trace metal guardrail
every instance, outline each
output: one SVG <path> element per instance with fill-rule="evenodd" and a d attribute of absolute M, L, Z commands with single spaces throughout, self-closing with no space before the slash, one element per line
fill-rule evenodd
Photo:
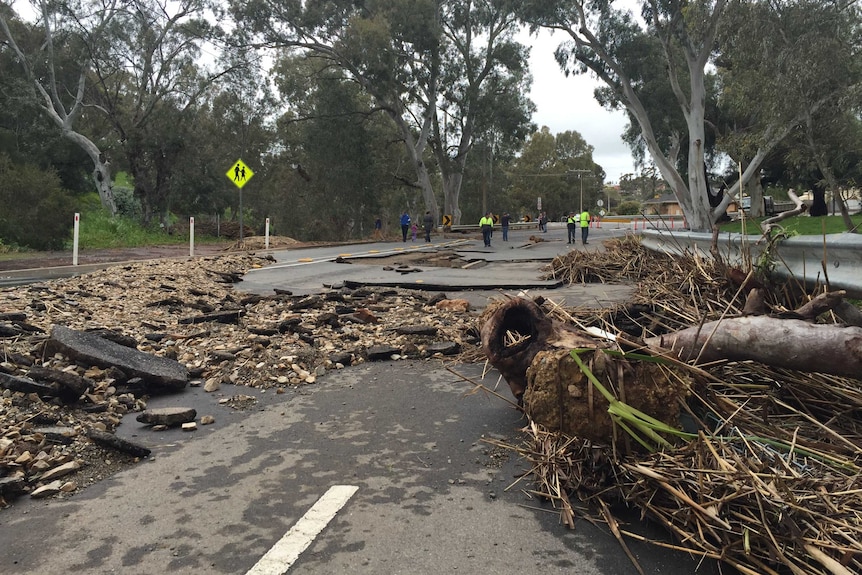
<path fill-rule="evenodd" d="M 818 236 L 799 236 L 783 240 L 775 244 L 775 251 L 771 257 L 775 264 L 773 272 L 786 279 L 795 278 L 809 286 L 827 283 L 833 289 L 844 289 L 852 298 L 862 298 L 862 234 L 841 233 Z M 713 234 L 684 231 L 646 229 L 641 232 L 643 245 L 653 250 L 677 255 L 695 251 L 710 258 Z M 759 242 L 761 235 L 745 235 L 726 232 L 719 235 L 717 245 L 720 255 L 731 263 L 740 264 L 745 261 L 744 254 L 750 254 L 750 260 L 756 262 L 763 254 L 765 246 Z"/>
<path fill-rule="evenodd" d="M 469 224 L 467 225 L 447 226 L 448 230 L 454 232 L 479 232 L 479 224 Z M 509 227 L 510 230 L 538 229 L 538 222 L 510 222 Z M 497 230 L 501 229 L 500 223 L 494 225 L 494 229 Z"/>

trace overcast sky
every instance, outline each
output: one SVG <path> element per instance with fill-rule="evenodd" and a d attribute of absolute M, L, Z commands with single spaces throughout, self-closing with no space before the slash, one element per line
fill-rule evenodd
<path fill-rule="evenodd" d="M 628 120 L 623 111 L 609 112 L 602 108 L 594 99 L 593 92 L 599 82 L 589 75 L 564 76 L 553 56 L 555 49 L 567 37 L 559 32 L 552 36 L 547 30 L 541 30 L 538 36 L 528 36 L 525 31 L 519 39 L 531 47 L 530 64 L 533 81 L 530 97 L 538 108 L 532 119 L 539 127 L 546 126 L 555 134 L 570 130 L 577 131 L 594 150 L 592 159 L 606 171 L 606 183 L 618 183 L 622 174 L 636 172 L 630 150 L 620 139 Z M 630 10 L 636 15 L 640 13 L 639 0 L 616 0 L 614 6 Z"/>
<path fill-rule="evenodd" d="M 594 148 L 593 160 L 606 171 L 606 183 L 618 183 L 621 175 L 635 172 L 631 151 L 621 138 L 628 120 L 622 111 L 610 112 L 601 107 L 592 96 L 598 81 L 587 75 L 565 76 L 554 59 L 553 52 L 565 37 L 559 33 L 553 36 L 546 31 L 541 31 L 538 37 L 525 35 L 521 40 L 531 46 L 530 64 L 533 81 L 530 97 L 537 107 L 533 120 L 539 127 L 546 126 L 555 134 L 571 130 L 576 131 Z"/>

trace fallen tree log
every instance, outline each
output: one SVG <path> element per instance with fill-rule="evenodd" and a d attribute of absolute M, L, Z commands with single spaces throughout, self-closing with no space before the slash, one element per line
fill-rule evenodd
<path fill-rule="evenodd" d="M 550 319 L 537 303 L 523 298 L 513 298 L 492 309 L 481 331 L 483 347 L 490 363 L 501 372 L 519 403 L 534 421 L 549 429 L 591 440 L 609 443 L 616 442 L 613 422 L 608 413 L 609 401 L 598 392 L 586 373 L 590 372 L 616 399 L 673 427 L 679 427 L 679 407 L 689 392 L 689 379 L 684 369 L 670 362 L 640 361 L 635 355 L 618 353 L 617 343 L 595 337 L 570 325 Z M 748 316 L 721 320 L 644 340 L 644 353 L 668 357 L 668 350 L 683 363 L 709 363 L 722 360 L 733 361 L 752 360 L 767 365 L 800 371 L 858 378 L 862 371 L 862 327 L 815 324 L 797 319 L 780 319 L 763 316 Z M 574 349 L 589 350 L 582 355 L 586 367 L 576 365 L 569 352 Z"/>
<path fill-rule="evenodd" d="M 721 360 L 736 361 L 752 360 L 768 365 L 806 372 L 815 372 L 854 378 L 862 377 L 862 327 L 815 324 L 795 319 L 778 319 L 765 316 L 750 316 L 725 319 L 704 324 L 661 336 L 646 338 L 645 342 L 649 347 L 670 349 L 684 362 L 708 363 Z"/>

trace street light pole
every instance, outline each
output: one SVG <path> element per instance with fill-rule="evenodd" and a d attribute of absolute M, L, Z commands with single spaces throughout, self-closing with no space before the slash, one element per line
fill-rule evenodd
<path fill-rule="evenodd" d="M 580 189 L 580 205 L 579 212 L 583 214 L 583 181 L 581 176 L 579 173 Z"/>
<path fill-rule="evenodd" d="M 583 211 L 583 174 L 590 174 L 592 170 L 582 169 L 578 169 L 576 170 L 568 170 L 569 173 L 577 173 L 579 178 L 580 186 L 580 207 L 579 212 L 582 213 Z"/>

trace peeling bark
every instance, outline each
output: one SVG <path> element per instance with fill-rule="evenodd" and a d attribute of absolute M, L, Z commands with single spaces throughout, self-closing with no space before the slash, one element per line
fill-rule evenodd
<path fill-rule="evenodd" d="M 862 328 L 833 325 L 819 325 L 795 319 L 779 319 L 761 316 L 724 319 L 661 336 L 645 339 L 648 346 L 672 349 L 682 361 L 695 361 L 699 364 L 723 360 L 734 361 L 754 360 L 767 365 L 806 372 L 815 372 L 857 378 L 862 374 Z"/>

